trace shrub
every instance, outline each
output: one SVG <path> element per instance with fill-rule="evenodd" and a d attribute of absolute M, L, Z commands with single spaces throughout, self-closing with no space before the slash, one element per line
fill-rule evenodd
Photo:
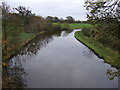
<path fill-rule="evenodd" d="M 87 27 L 83 27 L 82 30 L 82 32 L 85 36 L 90 37 L 91 33 L 91 29 Z"/>

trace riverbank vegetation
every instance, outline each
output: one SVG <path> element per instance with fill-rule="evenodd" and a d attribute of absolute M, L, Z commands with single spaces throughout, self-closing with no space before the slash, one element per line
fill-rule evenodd
<path fill-rule="evenodd" d="M 86 45 L 94 51 L 102 58 L 107 62 L 111 64 L 113 66 L 117 68 L 120 68 L 120 64 L 119 66 L 120 60 L 120 40 L 119 33 L 120 35 L 119 24 L 120 26 L 119 17 L 119 8 L 120 2 L 117 0 L 116 0 L 113 2 L 112 2 L 108 0 L 107 2 L 94 2 L 94 1 L 90 3 L 91 2 L 86 2 L 86 8 L 88 11 L 88 16 L 87 14 L 88 20 L 88 22 L 92 24 L 93 26 L 93 28 L 83 28 L 81 32 L 77 32 L 75 33 L 75 37 Z"/>
<path fill-rule="evenodd" d="M 71 32 L 71 30 L 79 28 L 83 28 L 88 27 L 86 28 L 92 27 L 92 25 L 85 22 L 84 23 L 80 21 L 75 21 L 75 19 L 73 17 L 69 16 L 68 15 L 64 21 L 64 19 L 60 19 L 57 17 L 53 17 L 49 16 L 45 18 L 44 18 L 40 16 L 35 15 L 31 10 L 23 6 L 19 6 L 15 8 L 11 9 L 9 5 L 6 4 L 8 3 L 3 2 L 1 7 L 0 7 L 2 10 L 2 47 L 3 55 L 2 55 L 3 60 L 3 65 L 6 65 L 4 62 L 8 59 L 27 44 L 34 38 L 38 35 L 44 33 L 48 33 L 50 31 L 59 31 L 57 32 L 64 30 L 68 30 L 68 32 Z M 14 11 L 14 12 L 12 11 L 13 9 Z"/>
<path fill-rule="evenodd" d="M 81 35 L 83 35 L 90 38 L 91 41 L 94 41 L 100 43 L 105 47 L 111 48 L 119 53 L 120 47 L 119 48 L 120 42 L 119 35 L 120 33 L 118 29 L 118 27 L 120 24 L 118 21 L 118 18 L 113 15 L 113 12 L 107 12 L 110 14 L 106 16 L 105 11 L 103 16 L 103 14 L 97 14 L 95 13 L 102 12 L 100 8 L 106 4 L 102 2 L 95 3 L 91 2 L 93 3 L 86 2 L 86 8 L 89 12 L 88 16 L 87 14 L 88 20 L 89 21 L 75 21 L 75 19 L 71 16 L 67 16 L 66 19 L 55 17 L 49 16 L 45 18 L 36 15 L 29 9 L 25 7 L 21 6 L 14 8 L 14 11 L 16 12 L 11 12 L 10 7 L 10 6 L 5 3 L 2 3 L 2 15 L 3 13 L 2 20 L 2 30 L 3 28 L 2 37 L 3 37 L 2 41 L 3 47 L 2 46 L 3 56 L 3 60 L 7 60 L 13 54 L 22 47 L 27 44 L 27 43 L 38 35 L 42 33 L 48 32 L 54 30 L 60 31 L 64 30 L 81 29 L 82 29 L 82 31 L 78 33 L 83 33 L 81 34 L 76 36 L 76 33 L 75 36 L 78 40 L 80 37 L 79 36 Z M 117 2 L 112 3 L 117 6 L 118 2 Z M 104 56 L 100 56 L 100 57 L 104 57 L 107 55 L 102 55 Z M 92 6 L 93 4 L 94 6 L 94 7 Z M 120 57 L 118 56 L 117 56 L 118 58 Z M 116 11 L 117 13 L 117 8 Z"/>
<path fill-rule="evenodd" d="M 85 35 L 84 34 L 82 31 L 77 31 L 76 33 L 75 31 L 75 36 L 77 40 L 78 40 L 88 47 L 98 56 L 102 59 L 104 59 L 104 61 L 108 63 L 112 66 L 117 68 L 120 67 L 119 60 L 118 61 L 119 55 L 117 50 L 114 50 L 110 48 L 105 46 L 97 41 L 93 40 L 91 39 L 93 38 L 88 37 Z"/>
<path fill-rule="evenodd" d="M 40 16 L 36 16 L 31 10 L 27 8 L 22 6 L 18 6 L 17 8 L 14 8 L 15 12 L 11 12 L 11 9 L 9 5 L 8 5 L 4 2 L 3 2 L 1 7 L 0 7 L 2 10 L 2 44 L 3 48 L 2 46 L 3 56 L 3 61 L 4 61 L 10 58 L 14 53 L 20 49 L 25 45 L 31 40 L 41 33 L 42 33 L 54 30 L 59 30 L 57 31 L 61 30 L 61 29 L 60 25 L 56 24 L 58 25 L 53 25 L 51 22 Z"/>
<path fill-rule="evenodd" d="M 75 19 L 71 16 L 67 16 L 66 19 L 55 17 L 49 16 L 45 18 L 38 16 L 35 14 L 29 9 L 23 6 L 19 6 L 13 9 L 12 13 L 11 10 L 10 6 L 3 2 L 1 7 L 0 5 L 0 9 L 2 9 L 2 32 L 1 31 L 0 33 L 2 33 L 2 55 L 3 70 L 2 74 L 3 80 L 3 87 L 7 87 L 9 88 L 13 87 L 15 88 L 19 87 L 21 88 L 26 87 L 22 78 L 22 77 L 25 73 L 19 60 L 16 61 L 16 65 L 11 61 L 9 61 L 10 58 L 16 54 L 24 55 L 27 54 L 32 54 L 36 55 L 39 49 L 53 40 L 53 36 L 60 36 L 63 30 L 67 30 L 66 31 L 63 35 L 67 35 L 74 29 L 82 29 L 82 31 L 79 31 L 75 32 L 75 37 L 85 45 L 91 49 L 101 58 L 106 62 L 113 66 L 113 67 L 120 68 L 120 51 L 119 53 L 120 47 L 119 48 L 120 42 L 120 33 L 119 28 L 120 22 L 119 24 L 118 18 L 111 14 L 114 9 L 115 8 L 111 8 L 109 11 L 110 6 L 107 7 L 109 7 L 108 9 L 105 5 L 106 11 L 102 12 L 105 3 L 100 2 L 96 3 L 90 2 L 92 3 L 86 2 L 86 7 L 89 12 L 90 13 L 86 16 L 88 17 L 88 21 L 75 21 Z M 111 6 L 115 7 L 116 5 L 117 7 L 118 2 L 114 2 Z M 19 52 L 22 50 L 23 48 L 23 52 Z M 110 11 L 111 9 L 111 12 L 107 12 Z M 117 8 L 116 11 L 117 13 Z M 27 46 L 26 48 L 24 47 Z"/>
<path fill-rule="evenodd" d="M 29 44 L 30 47 L 30 48 L 26 50 L 28 51 L 35 54 L 35 52 L 38 52 L 34 49 L 36 49 L 40 48 L 38 43 L 34 43 L 33 42 L 31 46 L 29 43 L 33 41 L 37 38 L 41 38 L 38 40 L 44 40 L 40 42 L 42 43 L 41 44 L 47 43 L 46 44 L 52 40 L 52 35 L 58 36 L 61 35 L 62 29 L 60 24 L 53 25 L 52 22 L 51 22 L 40 16 L 35 15 L 31 10 L 23 6 L 19 6 L 16 8 L 14 8 L 15 12 L 11 12 L 11 7 L 4 2 L 3 2 L 1 7 L 0 5 L 0 9 L 2 9 L 2 45 L 2 79 L 3 81 L 2 85 L 5 89 L 6 87 L 11 88 L 11 87 L 15 88 L 19 87 L 24 88 L 23 81 L 21 78 L 24 73 L 22 68 L 21 67 L 20 62 L 19 65 L 17 67 L 15 66 L 15 69 L 12 71 L 11 67 L 13 66 L 14 68 L 14 65 L 10 64 L 11 61 L 9 61 L 10 59 L 11 58 L 17 54 L 26 46 Z M 41 37 L 44 35 L 46 35 L 45 40 Z M 19 82 L 21 82 L 21 85 L 18 85 Z M 68 32 L 65 33 L 69 33 L 69 30 Z M 51 38 L 50 40 L 48 39 Z"/>

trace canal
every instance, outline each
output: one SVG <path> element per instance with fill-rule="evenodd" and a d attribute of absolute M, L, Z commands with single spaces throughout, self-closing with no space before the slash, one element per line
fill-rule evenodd
<path fill-rule="evenodd" d="M 118 70 L 108 65 L 110 64 L 104 63 L 103 59 L 98 58 L 91 50 L 75 39 L 74 34 L 76 30 L 75 30 L 68 32 L 64 31 L 55 33 L 47 33 L 39 36 L 29 44 L 19 53 L 11 59 L 9 65 L 10 65 L 8 73 L 11 76 L 15 86 L 19 86 L 21 87 L 23 86 L 29 88 L 117 88 L 118 86 L 118 78 L 113 76 L 114 77 L 110 76 L 109 71 L 117 72 L 116 71 Z M 14 82 L 16 81 L 17 83 Z"/>

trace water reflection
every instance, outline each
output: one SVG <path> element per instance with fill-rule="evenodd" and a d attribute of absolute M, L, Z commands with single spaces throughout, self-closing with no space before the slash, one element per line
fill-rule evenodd
<path fill-rule="evenodd" d="M 28 55 L 29 56 L 36 55 L 38 51 L 39 50 L 43 47 L 46 47 L 47 44 L 53 40 L 52 36 L 48 36 L 47 38 L 46 34 L 42 34 L 44 35 L 41 35 L 36 38 L 31 42 L 22 50 L 20 54 L 23 55 Z"/>
<path fill-rule="evenodd" d="M 26 56 L 30 55 L 28 56 L 36 55 L 38 51 L 39 50 L 44 47 L 47 47 L 45 46 L 53 40 L 53 37 L 59 37 L 63 34 L 61 33 L 64 32 L 63 36 L 67 36 L 68 34 L 72 32 L 72 30 L 64 31 L 57 31 L 57 30 L 53 32 L 48 32 L 40 35 L 37 37 L 26 46 L 20 53 L 22 55 L 28 55 Z"/>
<path fill-rule="evenodd" d="M 106 72 L 107 78 L 110 80 L 115 80 L 113 79 L 120 76 L 120 75 L 118 71 L 114 71 L 110 69 L 109 68 Z M 93 54 L 94 56 L 93 50 L 92 52 L 89 48 L 85 47 L 83 49 L 83 55 L 88 58 L 92 59 Z M 104 61 L 104 63 L 105 63 L 105 62 Z"/>
<path fill-rule="evenodd" d="M 94 54 L 93 53 L 90 49 L 85 47 L 83 51 L 84 56 L 85 56 L 91 59 Z"/>
<path fill-rule="evenodd" d="M 3 82 L 2 84 L 3 88 L 23 88 L 27 87 L 26 83 L 25 85 L 26 81 L 23 77 L 26 75 L 27 75 L 27 74 L 24 68 L 23 62 L 26 63 L 26 60 L 31 57 L 37 55 L 38 50 L 39 50 L 43 47 L 47 47 L 45 46 L 53 40 L 53 37 L 57 37 L 61 36 L 61 32 L 63 31 L 59 31 L 55 30 L 57 31 L 44 33 L 38 36 L 33 40 L 25 47 L 24 46 L 23 50 L 20 51 L 22 52 L 17 53 L 19 54 L 15 56 L 10 60 L 8 65 L 3 67 Z M 69 32 L 65 31 L 63 32 L 67 33 Z"/>
<path fill-rule="evenodd" d="M 26 83 L 25 79 L 23 79 L 23 75 L 24 76 L 28 74 L 26 73 L 24 68 L 19 57 L 20 56 L 16 56 L 16 58 L 13 63 L 11 60 L 9 63 L 9 68 L 8 69 L 9 75 L 12 81 L 11 86 L 12 84 L 12 87 L 16 88 L 19 87 L 23 87 L 21 88 L 28 86 L 24 83 Z"/>
<path fill-rule="evenodd" d="M 32 69 L 31 71 L 35 72 L 35 77 L 39 80 L 33 80 L 32 83 L 33 81 L 32 85 L 35 82 L 39 82 L 36 84 L 39 84 L 43 77 L 43 81 L 47 80 L 45 82 L 41 82 L 41 87 L 42 85 L 42 84 L 46 83 L 46 85 L 49 83 L 50 85 L 54 85 L 54 81 L 56 85 L 62 85 L 62 81 L 66 80 L 65 81 L 66 83 L 63 84 L 63 86 L 68 85 L 78 86 L 79 88 L 79 83 L 83 82 L 85 82 L 87 79 L 90 83 L 92 80 L 95 82 L 100 80 L 95 80 L 95 81 L 88 78 L 84 77 L 84 80 L 81 77 L 90 74 L 88 75 L 92 78 L 96 79 L 99 77 L 93 75 L 94 71 L 94 70 L 92 67 L 92 65 L 99 65 L 99 63 L 93 62 L 92 62 L 88 59 L 90 61 L 89 64 L 85 57 L 92 58 L 94 55 L 92 51 L 86 47 L 85 47 L 82 51 L 80 47 L 75 48 L 74 49 L 75 45 L 81 46 L 77 43 L 71 42 L 75 39 L 71 40 L 71 36 L 67 38 L 67 40 L 63 42 L 64 39 L 62 39 L 71 33 L 73 31 L 57 31 L 57 30 L 54 32 L 48 32 L 40 35 L 33 40 L 25 47 L 15 56 L 9 61 L 9 65 L 3 69 L 3 88 L 7 87 L 12 88 L 17 88 L 21 87 L 23 88 L 27 87 L 26 82 L 27 84 L 25 76 L 29 75 L 30 72 L 26 71 L 26 70 L 24 67 L 26 63 L 26 60 L 30 60 L 28 59 L 38 55 L 39 56 L 38 54 L 43 54 L 38 52 L 43 50 L 41 49 L 44 47 L 45 49 L 48 44 L 52 41 L 54 37 L 59 37 L 62 35 L 63 38 L 61 38 L 55 42 L 54 41 L 54 45 L 59 45 L 53 48 L 55 49 L 52 48 L 53 51 L 56 51 L 56 54 L 55 54 L 52 56 L 56 55 L 55 57 L 50 56 L 51 60 L 46 61 L 48 57 L 45 57 L 48 55 L 42 56 L 44 57 L 40 59 L 37 57 L 38 60 L 34 61 L 35 57 L 32 61 L 34 63 L 32 63 L 33 66 L 29 66 L 27 67 L 32 67 L 36 65 L 35 67 L 40 70 L 38 70 L 38 71 L 33 68 Z M 116 76 L 117 78 L 116 71 L 114 74 L 112 70 L 107 70 L 107 72 L 105 71 L 103 72 L 106 72 L 108 79 L 113 80 Z M 58 49 L 60 53 L 61 52 L 62 52 L 61 54 L 62 59 L 58 59 L 57 55 Z M 50 49 L 51 51 L 51 46 L 50 48 L 47 48 L 46 52 L 50 54 L 52 52 L 48 50 Z M 82 55 L 81 56 L 81 58 L 79 58 L 80 55 L 77 53 L 81 53 L 78 51 L 80 51 L 84 54 Z M 41 74 L 41 78 L 40 81 L 38 77 L 36 77 L 36 75 L 36 73 L 39 77 Z M 70 58 L 66 56 L 70 54 Z M 66 48 L 66 51 L 64 51 L 63 48 Z M 34 73 L 33 72 L 32 77 L 34 77 Z M 53 78 L 49 78 L 49 77 L 53 76 Z M 78 58 L 83 60 L 78 60 Z M 102 66 L 97 66 L 101 68 Z M 48 81 L 52 80 L 52 82 L 50 82 Z M 58 81 L 56 83 L 56 80 L 60 80 Z M 98 85 L 99 82 L 95 84 Z M 64 45 L 62 46 L 58 46 L 60 45 Z M 51 68 L 49 71 L 49 67 Z M 100 69 L 101 71 L 99 72 L 102 72 L 102 70 Z M 48 77 L 49 79 L 45 79 Z M 32 81 L 28 81 L 29 83 Z M 81 87 L 83 86 L 81 83 Z M 62 50 L 65 52 L 63 53 Z M 100 76 L 103 74 L 99 73 L 101 74 Z M 61 79 L 65 78 L 64 79 L 64 80 Z M 101 78 L 100 81 L 102 81 Z M 67 81 L 67 79 L 68 80 L 68 84 Z M 72 37 L 73 39 L 73 34 Z M 35 63 L 36 63 L 38 64 L 34 64 Z M 88 64 L 90 65 L 85 65 Z M 104 66 L 103 63 L 102 65 Z M 87 74 L 84 73 L 86 72 Z M 107 76 L 102 76 L 105 77 Z M 80 50 L 78 50 L 79 48 Z M 72 53 L 71 51 L 72 49 Z M 92 61 L 94 61 L 93 59 Z M 38 67 L 36 67 L 37 65 Z M 97 68 L 96 66 L 95 68 Z M 50 71 L 51 69 L 51 73 Z M 81 76 L 80 78 L 80 74 Z M 82 79 L 83 81 L 81 81 Z M 77 81 L 78 83 L 76 83 Z M 63 44 L 60 44 L 61 43 Z M 66 44 L 67 43 L 69 44 Z M 96 74 L 96 71 L 95 72 Z M 55 77 L 57 78 L 54 78 Z M 89 88 L 89 85 L 88 86 Z"/>
<path fill-rule="evenodd" d="M 18 55 L 17 57 L 16 55 L 16 60 L 14 62 L 10 61 L 8 66 L 4 67 L 3 68 L 3 73 L 2 71 L 3 77 L 3 84 L 2 82 L 3 86 L 2 84 L 3 88 L 18 88 L 18 87 L 22 88 L 26 87 L 25 81 L 26 82 L 22 77 L 24 76 L 22 75 L 26 75 L 26 73 L 23 67 L 22 66 L 21 60 L 20 62 Z"/>
<path fill-rule="evenodd" d="M 73 32 L 73 30 L 67 30 L 62 32 L 62 36 L 65 37 L 69 35 L 69 34 Z"/>
<path fill-rule="evenodd" d="M 108 69 L 106 73 L 109 80 L 113 80 L 114 78 L 119 76 L 119 75 L 118 71 L 114 71 L 110 69 Z"/>

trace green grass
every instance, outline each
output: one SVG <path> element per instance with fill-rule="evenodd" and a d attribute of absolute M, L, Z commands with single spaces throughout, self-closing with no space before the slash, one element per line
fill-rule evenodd
<path fill-rule="evenodd" d="M 64 29 L 65 28 L 72 29 L 76 29 L 89 28 L 93 28 L 93 25 L 85 23 L 61 23 L 61 27 Z M 60 24 L 58 23 L 53 23 L 53 25 Z"/>
<path fill-rule="evenodd" d="M 20 39 L 23 40 L 29 39 L 35 37 L 35 34 L 33 33 L 21 33 L 20 35 Z"/>
<path fill-rule="evenodd" d="M 73 29 L 77 29 L 88 28 L 92 28 L 92 25 L 91 24 L 83 23 L 73 23 L 68 25 L 71 27 L 69 28 Z"/>
<path fill-rule="evenodd" d="M 7 54 L 8 55 L 4 55 L 3 60 L 7 60 L 8 59 L 18 51 L 22 48 L 31 40 L 36 36 L 34 33 L 27 33 L 22 31 L 18 33 L 20 34 L 15 34 L 15 31 L 13 29 L 11 33 L 10 31 L 8 35 L 7 33 L 7 38 L 9 41 L 7 44 L 7 48 L 9 48 L 5 51 Z M 12 34 L 13 32 L 14 34 Z"/>
<path fill-rule="evenodd" d="M 92 51 L 100 57 L 100 58 L 104 59 L 104 61 L 110 64 L 111 64 L 111 66 L 118 68 L 120 68 L 120 63 L 119 65 L 120 61 L 118 60 L 119 56 L 118 52 L 110 48 L 106 47 L 100 43 L 99 43 L 96 41 L 92 40 L 88 37 L 85 36 L 81 31 L 77 31 L 76 33 L 75 31 L 75 38 L 81 42 L 92 50 L 94 50 Z"/>

